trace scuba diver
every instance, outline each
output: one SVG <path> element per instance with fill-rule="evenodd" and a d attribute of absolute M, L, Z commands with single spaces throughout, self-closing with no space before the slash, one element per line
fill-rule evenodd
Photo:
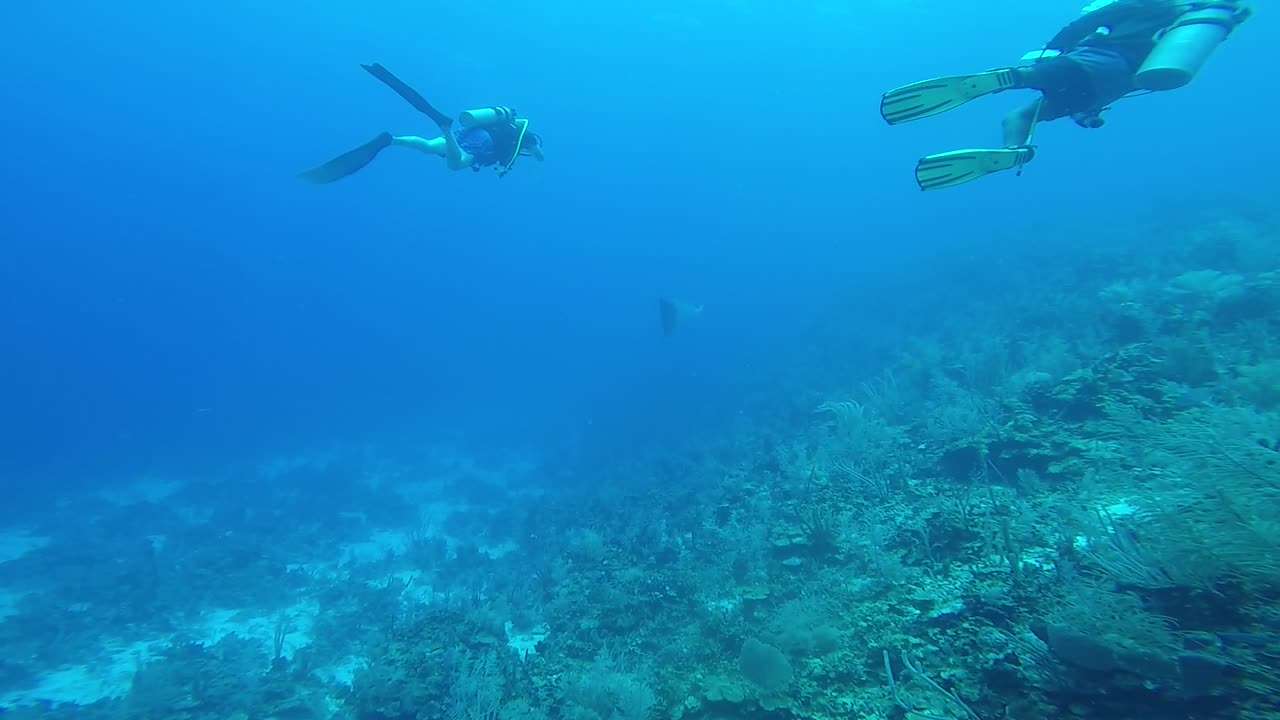
<path fill-rule="evenodd" d="M 946 77 L 923 81 L 889 91 L 881 100 L 881 114 L 891 126 L 936 115 L 960 106 L 976 98 L 1013 89 L 1032 89 L 1042 93 L 1034 101 L 1009 113 L 1003 121 L 1003 147 L 999 149 L 966 149 L 927 156 L 917 163 L 915 176 L 922 191 L 958 185 L 991 173 L 1015 168 L 1019 170 L 1034 157 L 1033 137 L 1036 123 L 1069 117 L 1085 129 L 1099 129 L 1105 122 L 1102 114 L 1115 101 L 1134 95 L 1180 88 L 1191 81 L 1216 47 L 1252 14 L 1239 0 L 1180 1 L 1176 0 L 1099 0 L 1084 8 L 1082 16 L 1062 29 L 1041 49 L 1022 56 L 1030 65 L 993 70 L 973 75 Z"/>
<path fill-rule="evenodd" d="M 515 111 L 501 106 L 465 111 L 459 115 L 460 129 L 452 129 L 453 119 L 433 107 L 417 92 L 379 64 L 361 66 L 393 90 L 412 106 L 425 115 L 440 129 L 441 137 L 396 136 L 383 132 L 368 142 L 300 175 L 302 179 L 315 183 L 330 183 L 352 174 L 366 166 L 383 150 L 393 145 L 412 148 L 427 154 L 444 157 L 450 170 L 470 168 L 478 172 L 482 167 L 495 166 L 500 177 L 508 173 L 520 156 L 543 160 L 542 141 L 539 135 L 529 131 L 529 120 L 515 116 Z"/>

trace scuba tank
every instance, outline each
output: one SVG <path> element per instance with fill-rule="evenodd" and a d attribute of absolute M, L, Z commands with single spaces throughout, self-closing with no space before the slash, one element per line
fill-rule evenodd
<path fill-rule="evenodd" d="M 1173 90 L 1184 86 L 1192 80 L 1219 44 L 1228 37 L 1234 28 L 1248 17 L 1248 11 L 1233 2 L 1203 3 L 1183 14 L 1173 24 L 1157 33 L 1155 46 L 1135 76 L 1136 89 L 1154 91 Z"/>
<path fill-rule="evenodd" d="M 463 111 L 459 116 L 460 123 L 464 128 L 483 127 L 489 127 L 512 122 L 516 116 L 514 110 L 508 107 L 500 106 Z"/>

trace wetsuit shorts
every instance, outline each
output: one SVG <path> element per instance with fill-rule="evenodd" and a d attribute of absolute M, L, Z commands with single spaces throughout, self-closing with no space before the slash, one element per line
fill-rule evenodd
<path fill-rule="evenodd" d="M 1031 66 L 1021 69 L 1021 86 L 1041 91 L 1046 96 L 1040 112 L 1040 120 L 1046 121 L 1081 113 L 1095 113 L 1133 90 L 1134 77 L 1137 70 L 1125 56 L 1116 51 L 1097 47 L 1079 47 L 1059 56 L 1042 59 Z"/>
<path fill-rule="evenodd" d="M 487 129 L 482 127 L 473 127 L 469 128 L 459 128 L 453 132 L 460 148 L 473 156 L 474 160 L 473 164 L 477 166 L 488 166 L 493 165 L 505 159 L 501 157 L 493 137 Z"/>

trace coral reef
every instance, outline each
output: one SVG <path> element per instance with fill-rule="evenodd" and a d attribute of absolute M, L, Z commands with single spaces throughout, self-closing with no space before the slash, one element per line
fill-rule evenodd
<path fill-rule="evenodd" d="M 1116 246 L 1087 249 L 1032 278 L 1033 262 L 1005 264 L 1003 292 L 962 299 L 930 329 L 897 338 L 893 355 L 873 374 L 810 376 L 799 362 L 780 406 L 679 447 L 566 469 L 572 484 L 539 483 L 542 468 L 516 462 L 348 453 L 280 468 L 232 467 L 214 482 L 193 482 L 161 501 L 103 510 L 71 507 L 45 524 L 53 542 L 0 565 L 0 582 L 22 594 L 1 626 L 0 689 L 18 694 L 5 713 L 16 718 L 55 716 L 395 720 L 648 720 L 913 718 L 970 720 L 1127 717 L 1264 718 L 1279 712 L 1280 582 L 1280 256 L 1277 229 L 1259 221 L 1217 219 Z M 98 656 L 106 637 L 163 637 L 163 643 L 135 651 L 131 681 L 89 705 L 21 701 L 40 674 Z M 218 608 L 234 608 L 248 630 L 197 639 L 191 630 Z M 96 518 L 70 534 L 65 516 L 83 512 Z M 853 352 L 851 337 L 819 352 Z"/>

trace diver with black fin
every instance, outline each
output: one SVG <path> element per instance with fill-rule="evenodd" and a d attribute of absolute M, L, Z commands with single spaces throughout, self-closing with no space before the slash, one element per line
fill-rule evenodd
<path fill-rule="evenodd" d="M 675 334 L 683 318 L 702 313 L 703 305 L 693 305 L 680 300 L 664 297 L 659 299 L 660 318 L 664 337 L 670 337 Z"/>
<path fill-rule="evenodd" d="M 412 135 L 396 136 L 383 132 L 368 142 L 300 175 L 302 179 L 318 184 L 331 183 L 355 173 L 373 161 L 381 151 L 393 145 L 411 148 L 430 155 L 444 157 L 450 170 L 471 169 L 478 171 L 484 167 L 496 166 L 499 177 L 509 172 L 520 157 L 531 157 L 540 161 L 544 159 L 541 136 L 529 130 L 529 120 L 517 116 L 511 108 L 499 106 L 465 111 L 458 118 L 460 128 L 454 130 L 452 118 L 433 107 L 417 92 L 381 65 L 361 65 L 368 72 L 393 90 L 414 108 L 429 118 L 440 129 L 441 137 L 427 138 Z"/>
<path fill-rule="evenodd" d="M 1003 121 L 1003 147 L 996 149 L 966 149 L 928 156 L 917 162 L 916 179 L 922 191 L 950 187 L 999 171 L 1022 168 L 1036 154 L 1032 142 L 1037 123 L 1068 117 L 1085 129 L 1098 129 L 1105 123 L 1102 113 L 1114 102 L 1134 95 L 1180 88 L 1191 81 L 1218 45 L 1253 13 L 1241 0 L 1212 0 L 1197 2 L 1170 0 L 1097 0 L 1083 9 L 1081 17 L 1064 27 L 1041 49 L 1022 56 L 1030 65 L 998 69 L 973 75 L 946 77 L 923 81 L 889 91 L 881 100 L 881 115 L 892 126 L 937 115 L 987 95 L 1015 89 L 1039 90 L 1040 97 L 1008 114 Z"/>

